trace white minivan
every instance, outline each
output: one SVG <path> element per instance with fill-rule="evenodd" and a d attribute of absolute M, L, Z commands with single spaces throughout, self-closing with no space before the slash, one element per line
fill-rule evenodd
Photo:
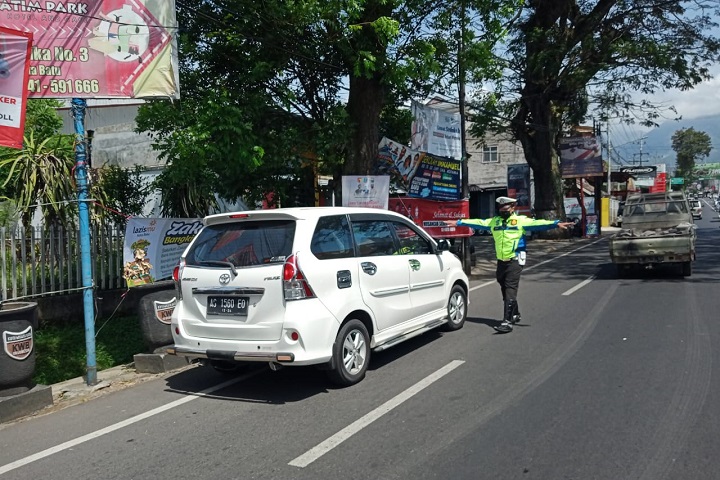
<path fill-rule="evenodd" d="M 467 315 L 469 282 L 459 259 L 450 251 L 447 240 L 436 241 L 407 218 L 394 212 L 369 208 L 309 207 L 224 213 L 205 217 L 203 228 L 184 252 L 174 274 L 178 294 L 171 325 L 174 342 L 167 353 L 200 359 L 219 370 L 231 370 L 244 362 L 267 362 L 275 369 L 280 366 L 317 365 L 327 370 L 331 379 L 341 386 L 352 385 L 364 378 L 372 350 L 379 351 L 437 327 L 455 331 L 463 326 Z"/>

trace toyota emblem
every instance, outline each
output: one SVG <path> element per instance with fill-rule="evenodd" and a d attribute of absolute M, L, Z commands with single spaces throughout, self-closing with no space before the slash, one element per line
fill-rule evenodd
<path fill-rule="evenodd" d="M 219 277 L 219 281 L 221 285 L 227 285 L 230 281 L 231 277 L 230 274 L 226 273 L 224 273 Z"/>

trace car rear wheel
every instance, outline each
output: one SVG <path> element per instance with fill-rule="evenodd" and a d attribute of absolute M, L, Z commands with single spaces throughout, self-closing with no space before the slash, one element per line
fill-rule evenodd
<path fill-rule="evenodd" d="M 682 274 L 685 278 L 692 275 L 692 262 L 688 261 L 687 262 L 683 262 L 682 267 Z"/>
<path fill-rule="evenodd" d="M 370 358 L 370 341 L 367 329 L 361 321 L 356 319 L 351 319 L 340 328 L 333 347 L 333 366 L 328 372 L 329 378 L 336 384 L 340 386 L 349 386 L 359 382 L 364 378 Z"/>
<path fill-rule="evenodd" d="M 448 321 L 444 326 L 445 331 L 454 331 L 463 327 L 467 313 L 467 307 L 466 294 L 462 287 L 456 285 L 453 288 L 449 297 L 447 307 Z"/>

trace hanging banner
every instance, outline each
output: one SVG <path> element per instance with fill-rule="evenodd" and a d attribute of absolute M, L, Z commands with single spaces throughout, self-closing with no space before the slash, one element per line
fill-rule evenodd
<path fill-rule="evenodd" d="M 429 200 L 448 201 L 455 201 L 461 199 L 462 190 L 461 183 L 461 161 L 448 158 L 443 158 L 417 151 L 387 138 L 383 138 L 379 145 L 378 162 L 376 168 L 376 173 L 389 175 L 391 184 L 397 189 L 401 190 L 411 196 Z"/>
<path fill-rule="evenodd" d="M 462 160 L 461 125 L 461 117 L 459 113 L 450 113 L 443 110 L 433 108 L 414 101 L 411 104 L 411 111 L 413 118 L 411 129 L 411 147 L 415 150 L 428 153 L 436 156 L 453 158 L 458 160 Z"/>
<path fill-rule="evenodd" d="M 123 253 L 124 271 L 123 275 L 129 287 L 150 283 L 160 280 L 171 278 L 174 267 L 178 264 L 181 254 L 203 226 L 202 219 L 164 218 L 132 218 L 127 221 Z"/>
<path fill-rule="evenodd" d="M 31 33 L 0 27 L 0 146 L 22 149 L 28 91 L 28 67 L 33 37 Z"/>
<path fill-rule="evenodd" d="M 451 238 L 473 236 L 473 229 L 468 227 L 448 226 L 445 222 L 453 223 L 460 219 L 469 219 L 469 200 L 439 202 L 409 197 L 394 197 L 389 199 L 389 209 L 402 214 L 409 218 L 434 238 Z"/>
<path fill-rule="evenodd" d="M 0 26 L 34 33 L 34 44 L 32 48 L 27 86 L 30 98 L 137 98 L 156 97 L 179 98 L 179 88 L 177 59 L 175 5 L 174 0 L 88 0 L 81 2 L 66 2 L 14 1 L 2 0 L 0 4 Z"/>
<path fill-rule="evenodd" d="M 531 212 L 530 185 L 530 166 L 527 164 L 515 164 L 507 166 L 507 186 L 508 196 L 517 200 L 515 207 L 515 211 L 519 214 L 528 216 Z"/>
<path fill-rule="evenodd" d="M 347 207 L 362 207 L 388 209 L 389 185 L 390 181 L 387 175 L 379 176 L 342 176 L 342 206 Z"/>
<path fill-rule="evenodd" d="M 574 137 L 561 139 L 560 148 L 560 154 L 562 178 L 578 178 L 604 175 L 600 145 L 596 137 L 593 136 L 589 137 Z"/>

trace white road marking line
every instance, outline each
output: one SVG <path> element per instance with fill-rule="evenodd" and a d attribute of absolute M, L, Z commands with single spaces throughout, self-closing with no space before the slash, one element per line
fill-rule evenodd
<path fill-rule="evenodd" d="M 256 375 L 264 370 L 259 370 L 240 376 L 196 393 L 188 393 L 188 396 L 114 424 L 96 431 L 47 449 L 5 465 L 0 466 L 0 475 L 54 454 L 115 431 L 143 420 L 194 400 L 211 394 L 216 391 L 224 388 Z"/>
<path fill-rule="evenodd" d="M 375 409 L 338 432 L 300 456 L 289 462 L 289 465 L 304 468 L 358 432 L 418 393 L 433 383 L 446 375 L 464 363 L 464 361 L 455 360 L 443 367 Z"/>
<path fill-rule="evenodd" d="M 563 293 L 561 294 L 564 296 L 568 296 L 593 281 L 596 277 L 597 276 L 593 275 L 592 276 L 575 286 Z"/>
<path fill-rule="evenodd" d="M 528 267 L 522 271 L 527 271 L 533 269 L 542 265 L 574 253 L 588 247 L 593 245 L 601 241 L 605 240 L 605 238 L 601 238 L 599 239 L 573 250 L 556 256 L 541 262 Z M 496 281 L 489 281 L 470 288 L 469 291 L 473 291 L 490 285 L 496 284 Z"/>

